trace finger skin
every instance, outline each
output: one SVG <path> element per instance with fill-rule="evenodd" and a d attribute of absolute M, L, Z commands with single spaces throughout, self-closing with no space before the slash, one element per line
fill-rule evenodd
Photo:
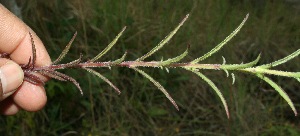
<path fill-rule="evenodd" d="M 29 36 L 29 31 L 32 33 L 36 49 L 37 58 L 36 63 L 37 66 L 42 66 L 49 65 L 51 64 L 51 60 L 42 42 L 31 29 L 18 18 L 10 12 L 4 7 L 0 4 L 0 53 L 9 53 L 11 58 L 16 62 L 20 64 L 27 64 L 28 61 L 30 56 L 32 56 L 31 43 L 30 34 Z"/>
<path fill-rule="evenodd" d="M 23 109 L 27 111 L 37 111 L 41 109 L 45 106 L 47 99 L 47 98 L 44 87 L 42 86 L 38 86 L 25 81 L 24 81 L 22 85 L 19 88 L 13 95 L 13 99 L 16 104 Z"/>
<path fill-rule="evenodd" d="M 27 64 L 29 59 L 32 55 L 31 42 L 30 38 L 29 31 L 32 33 L 36 49 L 36 66 L 43 66 L 50 65 L 51 61 L 49 56 L 42 42 L 30 28 L 24 23 L 0 4 L 0 53 L 9 53 L 12 60 L 19 64 Z M 10 96 L 16 106 L 22 109 L 29 111 L 36 111 L 41 109 L 46 104 L 47 99 L 44 88 L 41 86 L 34 85 L 27 82 L 23 82 L 23 83 L 14 94 Z M 0 106 L 2 113 L 8 112 L 3 108 L 4 106 Z M 9 112 L 12 113 L 14 112 Z"/>
<path fill-rule="evenodd" d="M 2 101 L 1 100 L 0 106 L 0 110 L 1 114 L 6 115 L 13 115 L 15 114 L 20 110 L 18 106 L 17 107 L 17 103 L 16 105 L 11 97 L 6 99 Z"/>

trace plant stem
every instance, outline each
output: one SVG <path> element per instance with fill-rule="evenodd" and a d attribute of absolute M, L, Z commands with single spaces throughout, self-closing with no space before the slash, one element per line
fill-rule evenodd
<path fill-rule="evenodd" d="M 183 63 L 173 63 L 168 65 L 162 66 L 160 61 L 152 61 L 148 62 L 140 61 L 125 61 L 118 64 L 111 62 L 87 62 L 79 63 L 75 65 L 61 64 L 46 66 L 39 67 L 35 67 L 34 71 L 38 71 L 46 69 L 50 69 L 55 70 L 59 69 L 72 68 L 84 68 L 103 67 L 113 67 L 111 66 L 120 67 L 130 67 L 128 68 L 137 67 L 155 67 L 159 68 L 161 67 L 172 68 L 176 68 L 180 67 L 185 68 L 207 69 L 220 70 L 220 68 L 221 64 L 201 64 Z"/>

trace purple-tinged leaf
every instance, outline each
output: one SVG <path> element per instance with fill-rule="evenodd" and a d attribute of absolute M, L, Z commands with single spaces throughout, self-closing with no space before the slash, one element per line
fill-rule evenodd
<path fill-rule="evenodd" d="M 95 71 L 89 68 L 84 68 L 84 69 L 93 74 L 94 74 L 103 80 L 107 83 L 113 88 L 114 88 L 115 91 L 119 94 L 122 92 L 111 82 L 105 77 L 98 72 Z"/>
<path fill-rule="evenodd" d="M 32 61 L 31 65 L 29 65 L 31 69 L 33 69 L 36 63 L 36 50 L 35 45 L 32 34 L 31 33 L 30 31 L 29 34 L 31 39 L 32 47 Z"/>
<path fill-rule="evenodd" d="M 65 56 L 69 51 L 70 48 L 77 34 L 77 33 L 76 31 L 72 38 L 69 42 L 65 48 L 56 60 L 55 61 L 54 60 L 52 64 L 56 64 L 60 62 Z"/>
<path fill-rule="evenodd" d="M 24 80 L 36 85 L 43 85 L 46 83 L 39 78 L 39 77 L 33 74 L 28 72 L 24 72 Z"/>
<path fill-rule="evenodd" d="M 72 82 L 80 91 L 81 95 L 83 95 L 83 92 L 78 82 L 73 78 L 65 74 L 55 71 L 51 71 L 51 74 L 55 75 L 64 79 L 64 80 Z"/>
<path fill-rule="evenodd" d="M 39 71 L 38 72 L 38 73 L 48 77 L 56 79 L 60 81 L 67 81 L 67 80 L 53 72 L 54 71 L 45 70 L 41 70 Z"/>

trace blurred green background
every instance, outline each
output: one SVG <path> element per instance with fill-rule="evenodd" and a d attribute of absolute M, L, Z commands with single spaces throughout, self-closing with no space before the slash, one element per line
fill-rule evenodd
<path fill-rule="evenodd" d="M 212 71 L 208 70 L 204 72 L 220 88 L 228 102 L 231 118 L 227 118 L 221 102 L 214 92 L 208 85 L 195 75 L 179 69 L 171 69 L 169 73 L 159 69 L 142 68 L 160 82 L 169 92 L 180 107 L 180 111 L 176 110 L 163 94 L 150 82 L 134 71 L 124 68 L 114 68 L 110 70 L 105 68 L 96 69 L 120 88 L 122 92 L 119 96 L 112 88 L 100 79 L 82 70 L 66 70 L 63 72 L 77 79 L 85 93 L 82 97 L 79 91 L 73 84 L 52 80 L 47 83 L 46 88 L 48 96 L 48 102 L 45 108 L 39 112 L 33 113 L 23 111 L 14 116 L 0 116 L 0 134 L 11 135 L 150 135 L 291 135 L 300 135 L 299 117 L 295 117 L 288 105 L 271 87 L 254 76 L 236 72 L 236 83 L 232 85 L 232 79 L 227 77 L 223 71 Z M 173 30 L 186 14 L 190 14 L 189 19 L 167 45 L 148 60 L 158 60 L 173 57 L 184 51 L 187 45 L 191 45 L 191 52 L 184 61 L 189 61 L 204 54 L 220 42 L 236 28 L 248 12 L 250 16 L 244 27 L 234 39 L 218 53 L 202 63 L 222 63 L 222 56 L 226 57 L 227 63 L 235 63 L 248 62 L 255 59 L 259 53 L 263 53 L 259 64 L 275 61 L 288 55 L 300 48 L 300 27 L 299 4 L 283 0 L 186 0 L 182 1 L 170 0 L 122 0 L 118 1 L 104 0 L 53 0 L 49 1 L 37 0 L 22 1 L 22 19 L 40 36 L 53 60 L 57 57 L 77 30 L 78 34 L 69 53 L 63 62 L 68 62 L 78 58 L 81 52 L 87 58 L 91 58 L 104 49 L 123 27 L 127 25 L 127 29 L 114 48 L 101 59 L 101 61 L 114 60 L 121 57 L 125 50 L 130 51 L 126 60 L 133 60 L 146 53 L 160 42 L 169 32 Z M 299 111 L 300 103 L 299 82 L 294 80 L 280 77 L 270 77 L 275 81 L 287 92 Z M 299 57 L 290 62 L 275 68 L 287 71 L 299 71 L 300 66 Z"/>

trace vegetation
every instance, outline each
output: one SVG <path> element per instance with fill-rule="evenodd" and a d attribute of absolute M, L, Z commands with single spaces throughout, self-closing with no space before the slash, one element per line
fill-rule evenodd
<path fill-rule="evenodd" d="M 299 79 L 298 73 L 273 70 L 275 66 L 286 71 L 297 71 L 297 64 L 285 63 L 294 58 L 295 63 L 300 60 L 296 58 L 300 51 L 296 49 L 299 44 L 299 19 L 294 11 L 282 2 L 267 2 L 257 8 L 250 2 L 233 3 L 229 1 L 196 1 L 182 2 L 174 1 L 168 3 L 154 0 L 145 2 L 137 1 L 124 1 L 117 3 L 106 1 L 89 0 L 84 2 L 80 1 L 69 2 L 54 1 L 50 3 L 37 1 L 28 1 L 23 10 L 25 21 L 30 24 L 43 40 L 52 56 L 58 55 L 57 45 L 66 42 L 75 30 L 75 25 L 79 35 L 73 43 L 75 48 L 68 50 L 74 38 L 53 65 L 43 69 L 36 67 L 32 69 L 57 79 L 70 80 L 78 86 L 76 80 L 80 83 L 84 93 L 83 97 L 75 92 L 76 88 L 71 84 L 63 85 L 55 81 L 51 81 L 46 85 L 49 101 L 45 109 L 37 113 L 23 112 L 13 117 L 1 117 L 2 132 L 14 134 L 19 133 L 57 135 L 77 134 L 124 135 L 140 134 L 147 135 L 189 135 L 193 134 L 218 135 L 235 135 L 239 134 L 250 135 L 270 135 L 274 134 L 291 135 L 299 134 L 297 118 L 290 116 L 290 112 L 285 112 L 288 107 L 280 96 L 285 99 L 296 115 L 297 101 L 297 85 L 294 80 L 283 80 L 269 75 L 287 76 Z M 248 12 L 252 15 L 242 30 L 236 38 L 227 43 L 241 28 L 247 19 L 248 15 L 235 31 L 209 52 L 205 53 L 235 28 L 242 17 Z M 147 80 L 141 80 L 140 74 L 155 84 L 175 106 L 179 105 L 181 110 L 177 111 L 169 107 L 165 98 L 152 87 Z M 67 75 L 62 73 L 45 71 L 69 68 L 83 68 L 103 79 L 103 80 L 83 72 L 79 74 L 77 70 L 71 71 L 64 71 Z M 230 110 L 231 115 L 229 121 L 220 107 L 220 102 L 215 97 L 211 90 L 216 91 L 221 100 L 228 116 Z M 173 30 L 172 29 L 185 13 L 190 13 L 189 21 L 185 22 L 187 17 Z M 210 56 L 223 47 L 224 43 L 230 44 L 219 53 L 223 58 L 223 63 L 218 55 Z M 263 80 L 258 80 L 247 75 L 239 75 L 238 71 L 253 74 Z M 122 92 L 119 96 L 109 90 L 114 89 L 119 91 L 112 82 L 121 88 Z M 82 58 L 76 59 L 81 52 L 88 58 L 93 58 L 85 63 Z M 104 43 L 108 43 L 112 41 L 101 53 L 92 57 L 97 53 Z M 183 45 L 192 45 L 178 57 L 178 50 L 183 50 Z M 69 50 L 68 57 L 64 57 L 68 65 L 58 64 Z M 172 70 L 176 67 L 180 67 L 196 74 L 192 75 L 178 69 Z M 97 69 L 98 73 L 89 67 L 109 67 L 110 71 L 106 69 Z M 144 68 L 139 70 L 139 67 L 163 67 L 163 70 Z M 127 26 L 127 31 L 122 30 L 116 38 L 115 34 L 125 25 Z M 203 71 L 202 69 L 224 70 L 226 72 Z M 208 86 L 202 83 L 195 75 L 199 76 L 210 85 Z M 166 44 L 170 50 L 157 51 Z M 118 66 L 126 67 L 136 70 L 136 72 L 121 68 L 114 68 Z M 171 30 L 172 32 L 161 42 L 158 41 Z M 177 105 L 162 86 L 169 90 Z M 279 83 L 287 92 L 285 93 L 273 80 Z M 204 54 L 201 58 L 191 59 L 200 54 Z M 232 80 L 228 80 L 229 72 L 232 72 Z M 27 79 L 38 83 L 35 77 Z M 94 62 L 101 57 L 102 63 Z M 225 62 L 235 62 L 238 64 L 231 65 Z M 152 49 L 154 43 L 160 43 Z M 224 98 L 230 98 L 227 104 Z M 287 94 L 294 94 L 290 99 Z M 147 59 L 160 61 L 143 61 Z M 239 64 L 241 61 L 250 63 Z M 104 81 L 112 86 L 105 85 Z M 277 90 L 281 96 L 276 95 Z"/>

